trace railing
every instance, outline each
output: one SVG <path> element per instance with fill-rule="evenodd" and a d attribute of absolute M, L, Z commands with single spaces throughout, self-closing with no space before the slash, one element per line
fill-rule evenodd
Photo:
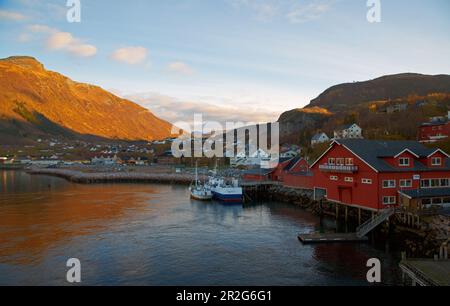
<path fill-rule="evenodd" d="M 369 220 L 357 228 L 357 236 L 361 238 L 362 237 L 366 235 L 376 227 L 382 223 L 390 217 L 395 214 L 395 208 L 391 208 L 382 211 L 372 219 Z"/>
<path fill-rule="evenodd" d="M 326 164 L 324 165 L 320 165 L 319 168 L 321 171 L 328 172 L 335 172 L 350 173 L 354 173 L 359 171 L 358 166 L 354 166 L 336 165 L 330 165 Z"/>

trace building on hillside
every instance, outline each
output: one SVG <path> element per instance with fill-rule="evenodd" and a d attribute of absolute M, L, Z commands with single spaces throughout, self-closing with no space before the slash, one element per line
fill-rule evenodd
<path fill-rule="evenodd" d="M 177 165 L 181 163 L 183 159 L 183 157 L 179 158 L 174 157 L 172 151 L 170 150 L 168 150 L 157 156 L 155 161 L 159 164 L 164 165 Z"/>
<path fill-rule="evenodd" d="M 419 127 L 418 132 L 418 140 L 423 143 L 430 143 L 447 140 L 450 135 L 450 111 L 447 117 L 441 117 L 431 118 L 430 122 L 424 123 Z"/>
<path fill-rule="evenodd" d="M 313 136 L 311 140 L 311 145 L 314 146 L 318 144 L 325 143 L 330 141 L 329 137 L 325 133 L 321 132 L 323 133 L 318 133 Z"/>
<path fill-rule="evenodd" d="M 354 123 L 354 124 L 345 125 L 341 126 L 337 129 L 334 132 L 334 139 L 361 139 L 363 138 L 362 133 L 362 129 L 358 125 Z"/>
<path fill-rule="evenodd" d="M 440 149 L 430 149 L 415 141 L 379 141 L 356 139 L 335 140 L 326 152 L 310 167 L 314 177 L 313 182 L 315 198 L 318 199 L 323 196 L 330 201 L 345 205 L 373 211 L 378 211 L 391 207 L 402 205 L 409 207 L 411 201 L 407 202 L 403 199 L 409 197 L 415 201 L 416 208 L 426 208 L 435 196 L 440 199 L 440 205 L 444 206 L 449 204 L 442 201 L 450 201 L 450 160 L 448 155 Z"/>
<path fill-rule="evenodd" d="M 270 154 L 261 149 L 257 149 L 256 151 L 251 154 L 244 152 L 239 152 L 235 157 L 231 157 L 230 160 L 230 166 L 233 167 L 247 167 L 260 166 L 265 163 L 268 159 L 272 159 L 271 158 Z"/>

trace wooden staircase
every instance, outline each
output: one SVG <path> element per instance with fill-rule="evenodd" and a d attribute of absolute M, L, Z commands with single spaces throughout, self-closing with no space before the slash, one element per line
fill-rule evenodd
<path fill-rule="evenodd" d="M 386 209 L 382 211 L 374 217 L 358 227 L 357 230 L 356 235 L 361 238 L 368 234 L 370 232 L 389 218 L 395 214 L 395 208 L 389 208 L 391 209 Z"/>

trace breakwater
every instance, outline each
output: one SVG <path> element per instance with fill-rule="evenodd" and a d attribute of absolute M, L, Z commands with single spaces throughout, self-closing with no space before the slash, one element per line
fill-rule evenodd
<path fill-rule="evenodd" d="M 155 183 L 174 184 L 189 185 L 195 178 L 195 176 L 191 174 L 181 173 L 160 173 L 138 172 L 85 172 L 67 169 L 43 169 L 37 168 L 35 169 L 30 169 L 26 172 L 32 175 L 48 175 L 63 178 L 71 182 L 83 184 L 110 183 Z M 200 179 L 204 179 L 204 177 L 200 177 Z"/>

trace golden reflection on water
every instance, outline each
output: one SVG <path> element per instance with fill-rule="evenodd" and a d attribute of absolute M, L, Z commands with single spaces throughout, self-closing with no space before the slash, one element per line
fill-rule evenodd
<path fill-rule="evenodd" d="M 7 193 L 9 179 L 6 179 L 4 171 L 0 201 L 0 263 L 22 264 L 34 264 L 42 261 L 49 249 L 66 244 L 76 237 L 100 232 L 112 227 L 115 222 L 122 221 L 145 210 L 149 200 L 154 193 L 153 188 L 143 185 L 116 185 L 112 188 L 106 185 L 79 185 L 67 184 L 66 188 L 50 189 L 41 192 Z"/>

